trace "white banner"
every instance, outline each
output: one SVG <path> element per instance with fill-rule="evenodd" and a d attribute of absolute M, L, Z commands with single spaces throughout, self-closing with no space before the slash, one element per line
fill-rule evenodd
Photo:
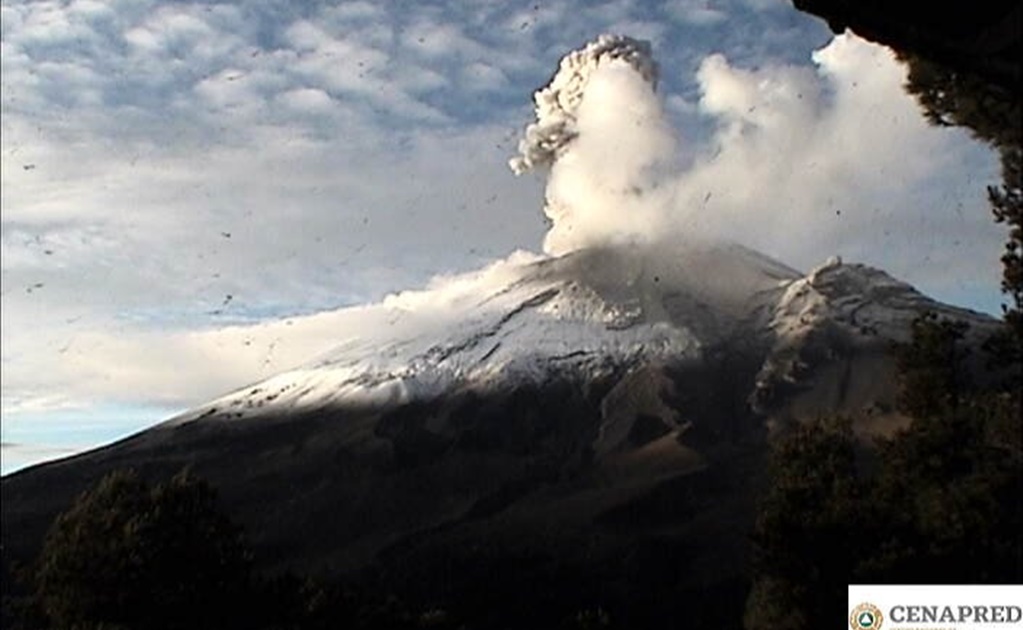
<path fill-rule="evenodd" d="M 848 585 L 848 621 L 850 630 L 1023 630 L 1023 585 Z"/>

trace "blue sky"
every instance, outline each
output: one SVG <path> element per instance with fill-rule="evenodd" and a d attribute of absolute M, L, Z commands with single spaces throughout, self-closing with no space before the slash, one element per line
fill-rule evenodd
<path fill-rule="evenodd" d="M 531 93 L 549 79 L 563 55 L 604 31 L 650 40 L 661 68 L 660 95 L 679 139 L 683 205 L 719 204 L 691 219 L 805 269 L 835 253 L 887 269 L 937 298 L 995 312 L 999 303 L 997 257 L 1002 236 L 984 209 L 984 186 L 996 180 L 995 158 L 960 131 L 928 129 L 900 88 L 901 72 L 888 55 L 860 42 L 834 42 L 822 22 L 794 11 L 786 0 L 682 0 L 671 2 L 447 2 L 229 3 L 136 1 L 4 2 L 2 20 L 0 207 L 2 211 L 2 406 L 4 442 L 87 445 L 102 440 L 85 426 L 110 426 L 108 439 L 330 349 L 330 331 L 287 333 L 287 319 L 378 300 L 392 291 L 422 286 L 434 275 L 470 270 L 520 249 L 538 251 L 545 232 L 542 178 L 513 176 L 506 165 L 531 114 Z M 273 337 L 251 327 L 278 320 Z"/>

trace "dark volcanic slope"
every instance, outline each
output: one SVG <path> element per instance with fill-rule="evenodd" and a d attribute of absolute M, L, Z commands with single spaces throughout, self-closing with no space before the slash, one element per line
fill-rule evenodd
<path fill-rule="evenodd" d="M 548 593 L 574 594 L 576 601 L 557 603 L 568 608 L 650 600 L 648 612 L 655 619 L 676 606 L 665 593 L 717 587 L 733 607 L 745 596 L 738 574 L 745 561 L 745 533 L 751 517 L 751 479 L 757 479 L 762 436 L 752 416 L 730 417 L 718 410 L 733 408 L 752 384 L 755 371 L 749 363 L 744 371 L 685 400 L 689 413 L 714 421 L 681 429 L 682 420 L 662 400 L 695 374 L 652 367 L 584 386 L 567 382 L 516 388 L 486 397 L 467 392 L 436 401 L 406 405 L 383 414 L 367 410 L 311 413 L 301 417 L 266 417 L 243 424 L 208 422 L 155 429 L 104 449 L 4 478 L 3 540 L 7 559 L 23 560 L 32 553 L 48 520 L 79 491 L 110 470 L 130 465 L 155 480 L 188 465 L 219 488 L 229 511 L 246 525 L 264 566 L 377 580 L 412 601 L 468 601 L 480 611 L 549 610 L 542 602 Z M 635 415 L 623 446 L 597 456 L 601 419 L 608 414 Z M 522 608 L 505 600 L 512 591 L 523 596 Z"/>
<path fill-rule="evenodd" d="M 424 343 L 426 359 L 413 358 L 427 379 L 466 352 L 475 366 L 497 354 L 457 340 L 459 333 L 528 350 L 537 325 L 571 332 L 572 318 L 542 319 L 552 303 L 570 307 L 587 295 L 580 326 L 595 326 L 591 313 L 604 313 L 609 299 L 630 306 L 626 327 L 616 318 L 588 339 L 634 342 L 640 332 L 684 341 L 682 354 L 629 352 L 595 361 L 598 345 L 559 361 L 531 361 L 527 379 L 518 371 L 480 386 L 471 379 L 449 379 L 446 390 L 397 402 L 247 407 L 259 385 L 108 447 L 3 477 L 2 540 L 5 563 L 33 558 L 49 522 L 75 495 L 112 469 L 132 467 L 151 479 L 166 478 L 187 464 L 217 487 L 230 514 L 246 526 L 262 567 L 337 575 L 369 583 L 423 605 L 442 605 L 496 627 L 528 627 L 596 605 L 615 610 L 624 627 L 729 627 L 746 594 L 747 540 L 770 427 L 838 411 L 856 414 L 861 433 L 890 430 L 902 420 L 894 412 L 890 343 L 905 336 L 912 317 L 927 308 L 970 320 L 975 340 L 993 325 L 993 320 L 937 304 L 877 270 L 832 261 L 800 279 L 772 272 L 749 284 L 753 301 L 724 300 L 684 278 L 644 268 L 599 294 L 559 280 L 547 264 L 496 293 L 508 302 L 476 327 L 457 328 L 443 344 Z M 279 377 L 273 383 L 329 383 L 306 370 Z M 765 268 L 751 258 L 738 267 Z"/>

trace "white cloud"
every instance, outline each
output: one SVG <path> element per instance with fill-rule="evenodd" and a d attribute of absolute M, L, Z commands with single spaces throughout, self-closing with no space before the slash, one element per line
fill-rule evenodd
<path fill-rule="evenodd" d="M 429 20 L 425 20 L 408 27 L 404 32 L 402 38 L 404 45 L 417 54 L 436 59 L 440 58 L 457 57 L 464 59 L 479 59 L 487 56 L 485 49 L 482 45 L 469 37 L 459 28 L 450 24 L 442 24 Z"/>
<path fill-rule="evenodd" d="M 69 13 L 83 16 L 87 19 L 96 20 L 107 19 L 112 18 L 115 14 L 114 10 L 109 4 L 99 0 L 73 0 L 68 7 Z"/>
<path fill-rule="evenodd" d="M 72 41 L 80 37 L 91 37 L 91 29 L 86 25 L 73 19 L 73 15 L 69 13 L 57 2 L 40 2 L 31 6 L 23 5 L 14 10 L 16 15 L 20 15 L 20 19 L 16 18 L 17 30 L 20 39 L 29 42 L 39 42 L 51 45 Z"/>
<path fill-rule="evenodd" d="M 368 2 L 362 1 L 356 1 L 354 2 L 347 2 L 334 7 L 329 8 L 325 13 L 325 17 L 332 18 L 345 22 L 354 22 L 363 23 L 375 20 L 386 19 L 386 15 L 383 9 L 378 6 Z"/>
<path fill-rule="evenodd" d="M 368 100 L 375 108 L 381 108 L 392 114 L 422 121 L 443 122 L 448 119 L 445 114 L 418 99 L 416 93 L 439 88 L 448 83 L 440 73 L 418 67 L 413 63 L 394 63 L 390 54 L 347 37 L 336 38 L 308 21 L 299 21 L 286 30 L 286 36 L 300 53 L 290 69 L 299 74 L 313 85 L 332 93 L 340 93 Z"/>
<path fill-rule="evenodd" d="M 71 455 L 82 448 L 90 445 L 86 444 L 71 446 L 55 446 L 11 443 L 4 442 L 0 447 L 0 460 L 0 474 L 5 475 L 30 465 L 41 461 L 54 459 Z"/>
<path fill-rule="evenodd" d="M 493 66 L 479 62 L 475 62 L 466 66 L 462 72 L 464 82 L 469 89 L 475 91 L 492 91 L 504 88 L 509 83 L 506 75 L 499 69 Z"/>
<path fill-rule="evenodd" d="M 328 112 L 336 105 L 328 94 L 322 90 L 314 88 L 297 88 L 278 94 L 277 98 L 281 100 L 286 106 L 302 112 L 319 112 L 323 113 Z"/>
<path fill-rule="evenodd" d="M 271 338 L 246 346 L 238 324 L 372 300 L 445 271 L 467 269 L 521 247 L 538 248 L 544 231 L 540 180 L 516 180 L 503 167 L 527 114 L 528 98 L 566 50 L 616 25 L 656 36 L 669 109 L 699 126 L 682 130 L 684 158 L 695 164 L 677 193 L 680 207 L 712 207 L 713 213 L 690 218 L 709 231 L 737 231 L 785 260 L 814 263 L 835 249 L 939 288 L 955 282 L 969 289 L 982 276 L 987 297 L 995 292 L 999 234 L 988 222 L 981 195 L 994 163 L 960 134 L 927 129 L 899 87 L 891 65 L 853 46 L 835 46 L 820 58 L 824 74 L 806 69 L 809 46 L 827 32 L 813 21 L 774 11 L 747 12 L 742 3 L 674 3 L 689 10 L 690 23 L 656 22 L 664 7 L 635 2 L 545 4 L 524 8 L 498 3 L 460 5 L 342 3 L 337 6 L 84 1 L 3 3 L 0 205 L 3 213 L 3 408 L 48 396 L 79 403 L 153 395 L 187 405 L 261 374 Z M 730 62 L 705 66 L 702 101 L 694 74 L 698 60 L 719 49 Z M 717 156 L 684 139 L 707 136 L 722 146 Z M 944 270 L 945 281 L 917 263 L 923 253 Z M 803 106 L 790 90 L 804 85 L 815 99 Z M 743 198 L 756 202 L 760 214 L 740 213 Z M 714 10 L 728 14 L 727 28 L 716 28 Z M 324 337 L 307 336 L 308 347 L 333 344 Z M 744 141 L 726 149 L 730 133 Z M 804 69 L 785 68 L 795 58 Z"/>
<path fill-rule="evenodd" d="M 22 400 L 5 401 L 10 413 L 69 408 L 72 402 L 98 404 L 113 400 L 120 404 L 141 404 L 185 407 L 308 362 L 339 345 L 361 344 L 370 347 L 414 331 L 431 330 L 439 334 L 462 310 L 466 302 L 478 300 L 480 290 L 499 288 L 521 273 L 524 264 L 538 259 L 537 255 L 518 252 L 479 271 L 435 277 L 424 291 L 408 291 L 390 295 L 378 303 L 248 325 L 236 325 L 204 330 L 158 331 L 121 330 L 85 331 L 72 338 L 62 350 L 63 359 L 54 365 L 44 357 L 26 357 L 28 365 L 48 365 L 49 369 L 31 379 L 32 386 L 39 388 L 39 394 Z M 41 393 L 46 390 L 63 392 L 58 399 Z M 16 389 L 30 384 L 17 382 Z"/>
<path fill-rule="evenodd" d="M 228 5 L 203 8 L 197 5 L 166 5 L 153 10 L 124 32 L 124 39 L 144 54 L 153 56 L 160 55 L 170 59 L 182 59 L 187 57 L 192 63 L 216 63 L 233 53 L 244 44 L 244 36 L 247 25 L 239 10 Z"/>
<path fill-rule="evenodd" d="M 512 163 L 516 169 L 553 161 L 546 196 L 553 227 L 545 240 L 545 251 L 557 253 L 624 238 L 728 239 L 738 241 L 789 263 L 809 269 L 832 253 L 880 266 L 946 299 L 961 293 L 975 278 L 988 278 L 984 289 L 994 295 L 1000 232 L 987 215 L 983 181 L 996 175 L 992 151 L 966 139 L 966 133 L 935 128 L 927 124 L 916 102 L 904 90 L 905 70 L 888 50 L 846 34 L 812 55 L 817 68 L 772 62 L 751 70 L 734 66 L 722 55 L 707 56 L 697 75 L 702 93 L 697 108 L 716 128 L 707 145 L 687 145 L 683 170 L 670 174 L 672 134 L 651 98 L 651 90 L 632 72 L 636 84 L 609 83 L 586 54 L 569 57 L 549 86 L 536 95 L 539 124 L 527 131 L 523 158 Z M 952 276 L 938 261 L 963 256 L 965 276 Z M 576 96 L 585 88 L 580 105 L 575 110 Z"/>
<path fill-rule="evenodd" d="M 308 20 L 298 20 L 290 25 L 283 34 L 286 39 L 293 47 L 297 52 L 309 52 L 314 51 L 324 45 L 328 45 L 333 41 L 327 33 L 321 28 Z"/>
<path fill-rule="evenodd" d="M 698 26 L 704 26 L 717 24 L 727 19 L 727 13 L 712 6 L 712 3 L 707 0 L 677 0 L 665 4 L 665 9 L 670 16 L 687 24 Z"/>
<path fill-rule="evenodd" d="M 887 50 L 846 35 L 814 55 L 819 73 L 803 68 L 767 65 L 757 70 L 737 69 L 720 56 L 709 57 L 700 68 L 701 109 L 719 121 L 713 154 L 699 157 L 696 166 L 680 178 L 677 203 L 684 229 L 734 238 L 797 265 L 810 266 L 827 250 L 868 261 L 938 289 L 946 275 L 925 262 L 932 250 L 947 246 L 944 235 L 960 235 L 962 246 L 957 251 L 988 278 L 996 257 L 998 233 L 984 210 L 984 180 L 994 175 L 993 158 L 987 149 L 965 140 L 964 132 L 935 129 L 924 121 L 916 103 L 902 89 L 905 71 Z M 935 244 L 930 246 L 920 240 L 922 227 Z"/>
<path fill-rule="evenodd" d="M 755 10 L 759 11 L 782 10 L 790 8 L 788 0 L 741 0 L 742 3 Z"/>

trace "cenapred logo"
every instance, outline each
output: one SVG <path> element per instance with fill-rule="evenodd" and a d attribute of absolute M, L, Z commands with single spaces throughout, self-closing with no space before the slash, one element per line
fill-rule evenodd
<path fill-rule="evenodd" d="M 852 585 L 848 586 L 847 603 L 849 626 L 850 630 L 883 630 L 920 630 L 1023 630 L 1023 585 L 976 585 L 970 584 L 948 585 Z"/>
<path fill-rule="evenodd" d="M 880 609 L 871 603 L 861 603 L 851 610 L 849 619 L 851 630 L 880 630 L 883 620 L 883 615 Z"/>

